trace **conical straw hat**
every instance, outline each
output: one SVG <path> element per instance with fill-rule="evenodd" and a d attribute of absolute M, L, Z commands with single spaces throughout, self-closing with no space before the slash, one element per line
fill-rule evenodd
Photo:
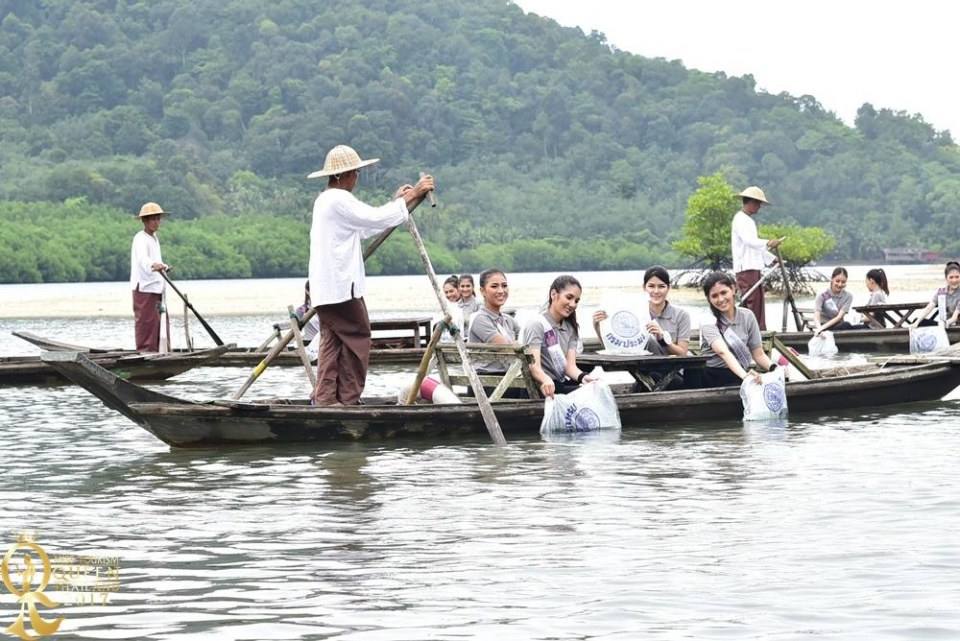
<path fill-rule="evenodd" d="M 771 204 L 767 200 L 763 191 L 758 186 L 750 186 L 742 191 L 739 196 L 759 201 L 766 204 Z"/>
<path fill-rule="evenodd" d="M 171 213 L 164 211 L 156 202 L 147 202 L 142 207 L 137 217 L 140 218 L 157 215 L 168 215 Z"/>
<path fill-rule="evenodd" d="M 314 178 L 341 174 L 356 169 L 373 164 L 379 161 L 379 157 L 367 160 L 362 160 L 354 149 L 345 145 L 338 145 L 329 151 L 326 157 L 324 165 L 322 169 L 308 175 L 308 178 Z"/>

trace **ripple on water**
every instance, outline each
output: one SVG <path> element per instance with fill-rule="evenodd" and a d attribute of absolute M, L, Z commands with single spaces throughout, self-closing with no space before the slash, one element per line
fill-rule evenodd
<path fill-rule="evenodd" d="M 957 404 L 928 404 L 858 415 L 840 413 L 814 422 L 799 418 L 784 425 L 721 423 L 547 441 L 532 436 L 496 450 L 479 439 L 441 443 L 345 444 L 318 451 L 313 445 L 171 452 L 169 448 L 76 388 L 8 388 L 0 399 L 4 469 L 0 484 L 2 531 L 34 530 L 51 553 L 108 553 L 121 557 L 121 590 L 106 606 L 62 607 L 65 633 L 79 638 L 234 639 L 602 638 L 801 638 L 939 639 L 960 637 L 956 605 L 960 596 L 957 450 L 960 444 Z M 231 394 L 245 368 L 193 371 L 157 389 L 196 398 Z M 268 373 L 252 391 L 257 398 L 306 393 L 306 376 L 292 368 Z M 372 389 L 386 392 L 404 377 L 398 370 L 371 378 Z"/>

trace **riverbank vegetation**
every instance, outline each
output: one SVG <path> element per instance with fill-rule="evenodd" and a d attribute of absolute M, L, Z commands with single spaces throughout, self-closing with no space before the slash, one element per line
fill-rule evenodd
<path fill-rule="evenodd" d="M 960 227 L 960 155 L 949 132 L 936 130 L 920 116 L 864 105 L 850 127 L 810 95 L 768 94 L 751 78 L 688 70 L 679 63 L 620 52 L 601 35 L 563 27 L 500 0 L 396 0 L 346 4 L 320 0 L 114 0 L 0 1 L 0 202 L 0 281 L 19 282 L 125 277 L 128 244 L 136 225 L 128 217 L 149 199 L 178 214 L 162 231 L 165 253 L 185 277 L 297 275 L 306 271 L 306 227 L 313 198 L 322 185 L 303 177 L 321 165 L 327 148 L 342 141 L 383 160 L 361 177 L 362 196 L 381 203 L 401 182 L 412 182 L 420 169 L 436 174 L 441 208 L 424 215 L 423 229 L 439 271 L 473 271 L 495 264 L 505 269 L 635 269 L 657 261 L 682 266 L 672 244 L 679 239 L 686 202 L 701 176 L 720 172 L 732 185 L 760 184 L 775 205 L 763 213 L 768 224 L 822 227 L 836 242 L 832 255 L 843 260 L 876 259 L 884 246 L 921 246 L 957 254 L 960 242 L 949 232 Z M 420 270 L 405 234 L 398 233 L 371 260 L 373 274 Z"/>

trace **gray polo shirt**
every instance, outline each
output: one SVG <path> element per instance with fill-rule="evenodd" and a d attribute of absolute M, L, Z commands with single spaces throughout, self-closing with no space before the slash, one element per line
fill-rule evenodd
<path fill-rule="evenodd" d="M 519 330 L 519 326 L 516 320 L 510 316 L 500 313 L 494 313 L 485 306 L 480 308 L 471 321 L 469 329 L 468 342 L 490 343 L 497 334 L 503 335 L 511 340 L 516 341 Z"/>
<path fill-rule="evenodd" d="M 540 348 L 540 358 L 541 366 L 546 374 L 555 381 L 563 381 L 566 377 L 564 370 L 558 371 L 544 344 L 545 330 L 542 322 L 538 319 L 527 324 L 523 332 L 523 345 Z M 559 325 L 547 312 L 541 316 L 546 319 L 555 332 L 560 347 L 565 357 L 571 350 L 576 351 L 579 340 L 579 334 L 570 321 L 565 318 Z"/>
<path fill-rule="evenodd" d="M 461 299 L 458 303 L 459 306 L 463 311 L 465 319 L 471 314 L 479 310 L 481 306 L 477 297 L 473 295 L 468 302 Z"/>
<path fill-rule="evenodd" d="M 689 340 L 691 333 L 691 324 L 689 314 L 681 308 L 666 302 L 660 315 L 654 315 L 651 310 L 651 319 L 657 323 L 662 329 L 669 333 L 671 342 L 676 343 L 683 340 Z M 668 355 L 666 348 L 658 342 L 656 338 L 651 335 L 646 343 L 646 349 L 655 355 Z"/>
<path fill-rule="evenodd" d="M 829 321 L 839 315 L 843 315 L 850 311 L 853 301 L 853 297 L 848 291 L 844 290 L 838 294 L 834 294 L 829 288 L 816 297 L 814 305 L 814 309 L 820 313 L 821 323 Z"/>
<path fill-rule="evenodd" d="M 882 305 L 887 303 L 887 298 L 885 293 L 881 289 L 877 289 L 877 290 L 871 293 L 867 304 L 870 306 L 877 305 Z"/>
<path fill-rule="evenodd" d="M 959 287 L 951 293 L 946 286 L 937 290 L 932 299 L 932 302 L 936 307 L 939 303 L 938 299 L 940 295 L 944 295 L 946 298 L 946 312 L 949 318 L 957 308 L 958 303 L 960 303 L 960 287 Z M 949 319 L 943 319 L 944 322 Z"/>
<path fill-rule="evenodd" d="M 737 306 L 735 319 L 730 324 L 723 327 L 731 329 L 744 343 L 751 352 L 761 345 L 761 333 L 755 317 L 751 311 Z M 711 344 L 722 336 L 715 316 L 711 313 L 700 326 L 701 354 L 707 357 L 706 366 L 711 367 L 724 368 L 727 364 L 711 349 Z"/>

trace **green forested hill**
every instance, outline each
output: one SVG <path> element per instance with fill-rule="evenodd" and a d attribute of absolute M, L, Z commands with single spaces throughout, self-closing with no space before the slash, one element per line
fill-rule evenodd
<path fill-rule="evenodd" d="M 0 200 L 58 203 L 81 196 L 98 215 L 121 217 L 151 199 L 191 220 L 194 236 L 223 237 L 223 216 L 262 217 L 304 231 L 313 196 L 322 186 L 303 177 L 321 165 L 327 148 L 342 141 L 383 161 L 361 179 L 364 195 L 376 201 L 423 169 L 436 174 L 443 208 L 423 221 L 425 234 L 451 267 L 477 268 L 494 262 L 510 269 L 640 266 L 669 254 L 698 176 L 722 170 L 733 184 L 760 183 L 775 203 L 766 220 L 822 226 L 836 235 L 839 259 L 873 259 L 884 246 L 920 245 L 960 252 L 960 156 L 948 132 L 937 132 L 920 118 L 864 105 L 851 129 L 812 98 L 759 93 L 752 80 L 687 70 L 679 63 L 616 52 L 599 34 L 586 34 L 524 12 L 505 0 L 369 0 L 362 3 L 296 0 L 0 0 Z M 30 251 L 21 238 L 58 207 L 0 204 L 0 270 L 13 253 Z M 191 252 L 197 275 L 230 273 L 219 253 L 202 251 Z M 399 272 L 412 265 L 402 244 L 373 268 Z M 105 278 L 103 269 L 88 274 L 81 257 L 79 276 L 38 268 L 38 279 Z M 305 255 L 306 245 L 290 247 L 290 233 L 281 233 L 273 252 Z M 48 221 L 67 243 L 72 227 Z M 245 275 L 266 274 L 253 258 Z M 0 271 L 0 281 L 25 279 Z M 126 253 L 129 237 L 115 242 Z"/>

